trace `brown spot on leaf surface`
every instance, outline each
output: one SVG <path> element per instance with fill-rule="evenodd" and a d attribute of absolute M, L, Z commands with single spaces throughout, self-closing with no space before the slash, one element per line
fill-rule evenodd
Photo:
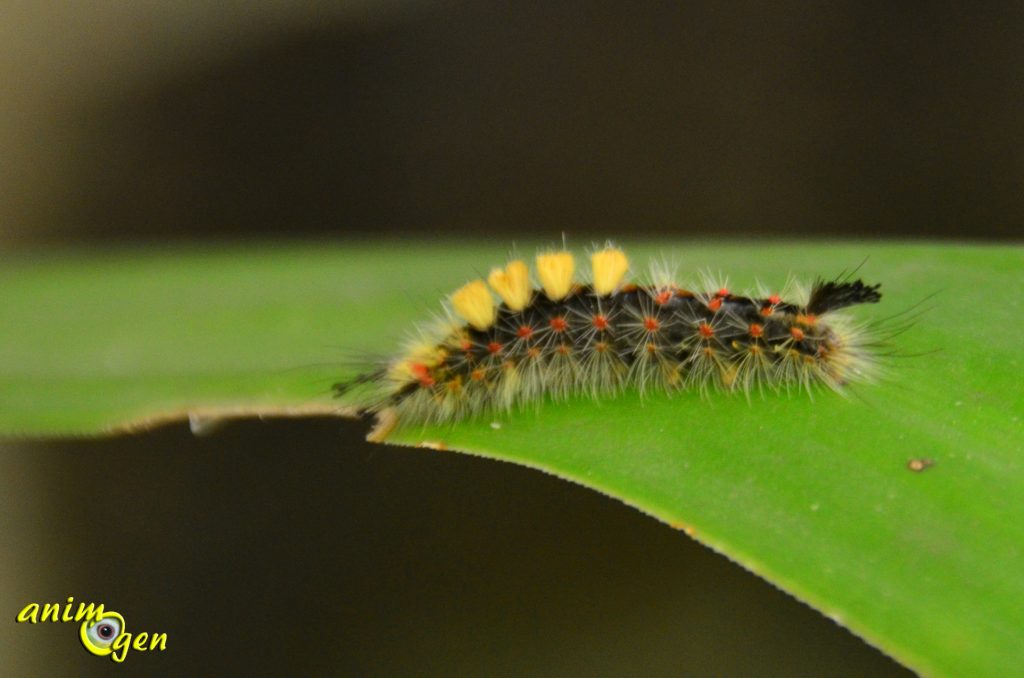
<path fill-rule="evenodd" d="M 927 458 L 913 458 L 907 461 L 907 468 L 911 471 L 917 473 L 922 472 L 934 465 L 934 460 Z"/>
<path fill-rule="evenodd" d="M 688 536 L 693 537 L 696 535 L 696 529 L 692 526 L 684 522 L 680 521 L 674 521 L 670 523 L 670 527 L 674 529 L 680 530 L 687 534 Z"/>

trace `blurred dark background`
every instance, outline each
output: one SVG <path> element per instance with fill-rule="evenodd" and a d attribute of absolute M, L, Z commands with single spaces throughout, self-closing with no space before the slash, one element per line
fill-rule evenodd
<path fill-rule="evenodd" d="M 16 241 L 157 239 L 226 236 L 476 235 L 505 241 L 525 233 L 666 233 L 687 235 L 1020 237 L 1024 220 L 1024 7 L 1021 3 L 571 2 L 388 2 L 116 3 L 74 9 L 16 2 L 0 32 L 4 97 L 0 125 L 3 154 L 0 221 Z"/>
<path fill-rule="evenodd" d="M 0 500 L 1 547 L 5 564 L 0 599 L 6 620 L 0 631 L 0 672 L 4 675 L 117 675 L 126 670 L 152 675 L 543 676 L 911 676 L 826 618 L 683 535 L 607 497 L 533 470 L 449 452 L 367 445 L 362 423 L 314 420 L 235 423 L 211 437 L 194 438 L 184 424 L 118 440 L 9 446 L 0 451 L 5 488 Z M 129 630 L 168 632 L 166 652 L 131 653 L 120 667 L 83 651 L 74 624 L 14 624 L 15 613 L 28 602 L 64 601 L 67 597 L 105 603 L 125 616 Z"/>
<path fill-rule="evenodd" d="M 220 2 L 6 3 L 0 7 L 0 242 L 5 257 L 55 244 L 203 243 L 226 238 L 489 237 L 502 249 L 516 237 L 672 235 L 682 237 L 866 236 L 1019 239 L 1024 218 L 1024 5 L 1017 3 L 572 3 L 229 1 Z M 133 654 L 121 668 L 169 675 L 290 672 L 359 675 L 897 675 L 903 670 L 833 623 L 681 535 L 607 498 L 525 469 L 456 455 L 369 446 L 357 421 L 239 422 L 208 438 L 192 438 L 184 424 L 110 441 L 4 444 L 0 447 L 2 602 L 8 621 L 29 600 L 96 599 L 124 612 L 133 630 L 167 630 L 171 646 L 164 654 Z M 0 674 L 107 672 L 114 665 L 85 655 L 69 627 L 4 624 L 0 632 Z"/>

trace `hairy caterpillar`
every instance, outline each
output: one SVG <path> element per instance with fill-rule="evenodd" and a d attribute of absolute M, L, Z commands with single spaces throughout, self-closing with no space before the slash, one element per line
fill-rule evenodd
<path fill-rule="evenodd" d="M 796 289 L 791 296 L 776 294 L 743 295 L 708 281 L 705 292 L 680 288 L 665 272 L 655 274 L 651 283 L 640 285 L 624 281 L 630 265 L 622 250 L 609 245 L 590 254 L 590 282 L 574 281 L 574 256 L 567 251 L 548 251 L 536 256 L 536 275 L 541 287 L 534 288 L 527 265 L 519 259 L 491 271 L 487 280 L 473 280 L 450 295 L 447 315 L 400 355 L 349 381 L 333 385 L 337 397 L 352 393 L 361 410 L 378 414 L 378 438 L 397 424 L 452 421 L 489 412 L 506 411 L 547 396 L 562 398 L 580 394 L 598 397 L 627 389 L 671 391 L 682 389 L 741 391 L 826 387 L 839 391 L 849 382 L 870 380 L 875 370 L 872 334 L 835 311 L 853 305 L 880 301 L 879 285 L 866 285 L 860 280 L 817 280 L 808 291 Z"/>

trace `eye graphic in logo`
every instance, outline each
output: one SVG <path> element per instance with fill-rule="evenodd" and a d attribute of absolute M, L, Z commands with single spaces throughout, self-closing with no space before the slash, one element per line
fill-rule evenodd
<path fill-rule="evenodd" d="M 102 615 L 91 621 L 87 620 L 83 622 L 80 628 L 81 641 L 86 649 L 94 655 L 103 656 L 109 655 L 112 651 L 112 646 L 115 641 L 125 630 L 125 621 L 119 613 L 112 611 L 105 611 Z"/>

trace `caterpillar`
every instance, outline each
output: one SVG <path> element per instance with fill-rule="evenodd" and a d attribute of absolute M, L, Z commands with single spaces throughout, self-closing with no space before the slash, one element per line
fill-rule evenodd
<path fill-rule="evenodd" d="M 581 395 L 597 398 L 627 390 L 672 392 L 681 389 L 739 391 L 829 388 L 841 392 L 848 383 L 873 380 L 877 363 L 870 330 L 836 311 L 854 305 L 880 301 L 879 284 L 867 285 L 859 279 L 816 280 L 808 290 L 797 285 L 792 294 L 737 293 L 709 279 L 700 292 L 677 285 L 666 271 L 655 269 L 649 284 L 628 283 L 629 260 L 622 250 L 609 244 L 590 253 L 590 280 L 575 280 L 575 257 L 567 250 L 541 252 L 534 260 L 539 287 L 534 287 L 527 264 L 518 258 L 459 288 L 449 297 L 445 315 L 394 358 L 379 361 L 373 370 L 332 386 L 336 397 L 349 395 L 361 411 L 376 414 L 379 422 L 370 437 L 380 439 L 398 424 L 445 422 L 508 410 L 548 397 L 560 399 Z"/>

